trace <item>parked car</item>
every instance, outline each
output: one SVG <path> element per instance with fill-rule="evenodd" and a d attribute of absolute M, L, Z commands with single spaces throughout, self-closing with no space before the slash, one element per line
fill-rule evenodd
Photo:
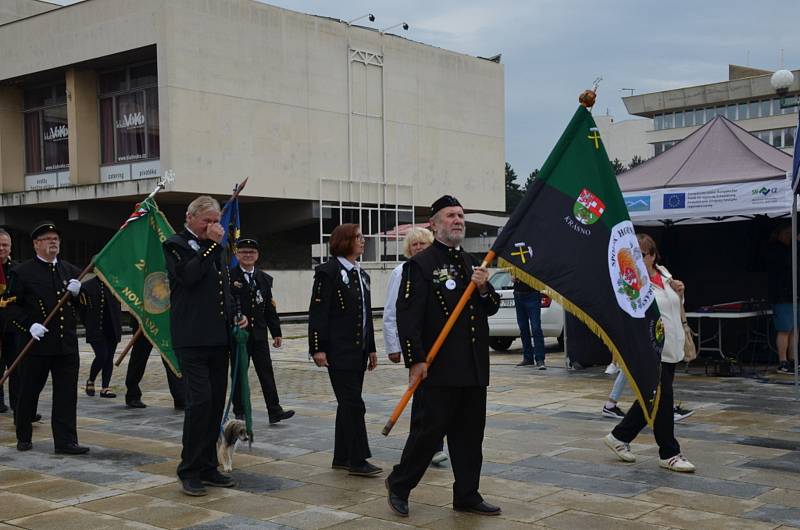
<path fill-rule="evenodd" d="M 489 281 L 501 297 L 500 310 L 494 315 L 490 316 L 488 320 L 490 333 L 490 346 L 497 351 L 507 351 L 515 339 L 520 338 L 520 330 L 517 322 L 513 289 L 513 278 L 509 272 L 500 270 L 492 274 Z M 544 336 L 557 338 L 559 344 L 563 349 L 564 343 L 563 335 L 564 325 L 564 311 L 560 304 L 542 294 L 541 307 L 541 315 L 542 329 Z"/>

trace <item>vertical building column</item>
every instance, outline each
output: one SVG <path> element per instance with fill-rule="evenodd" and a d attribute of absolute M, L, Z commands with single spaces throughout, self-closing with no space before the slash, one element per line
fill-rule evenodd
<path fill-rule="evenodd" d="M 73 68 L 66 71 L 67 115 L 69 131 L 69 147 L 70 181 L 72 185 L 94 184 L 99 182 L 100 140 L 97 95 L 97 77 L 94 71 L 77 70 Z"/>
<path fill-rule="evenodd" d="M 23 95 L 22 90 L 16 87 L 6 86 L 8 87 L 0 87 L 0 193 L 24 191 L 24 131 L 22 110 L 23 106 Z"/>

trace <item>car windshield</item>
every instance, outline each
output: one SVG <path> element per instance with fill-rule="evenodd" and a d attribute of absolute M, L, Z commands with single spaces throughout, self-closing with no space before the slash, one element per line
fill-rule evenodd
<path fill-rule="evenodd" d="M 498 271 L 490 277 L 490 282 L 495 290 L 500 290 L 513 289 L 513 280 L 512 275 L 505 271 Z"/>

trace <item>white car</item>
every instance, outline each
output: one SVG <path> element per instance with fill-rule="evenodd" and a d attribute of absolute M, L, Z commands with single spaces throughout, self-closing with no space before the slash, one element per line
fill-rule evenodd
<path fill-rule="evenodd" d="M 489 281 L 501 297 L 500 308 L 497 313 L 488 318 L 490 334 L 489 345 L 497 351 L 507 351 L 515 339 L 520 338 L 520 330 L 517 322 L 513 286 L 513 278 L 509 272 L 501 270 L 496 272 L 491 276 Z M 541 325 L 544 336 L 557 338 L 559 345 L 563 348 L 564 311 L 561 305 L 542 294 L 541 311 Z"/>

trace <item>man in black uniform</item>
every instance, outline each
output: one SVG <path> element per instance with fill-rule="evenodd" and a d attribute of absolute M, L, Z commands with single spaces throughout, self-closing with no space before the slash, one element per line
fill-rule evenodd
<path fill-rule="evenodd" d="M 273 346 L 277 348 L 282 345 L 282 336 L 279 319 L 272 293 L 273 278 L 255 266 L 259 258 L 259 245 L 256 240 L 244 238 L 238 241 L 236 255 L 240 265 L 229 272 L 233 296 L 238 300 L 242 314 L 246 316 L 250 324 L 247 349 L 260 382 L 268 413 L 269 423 L 274 424 L 290 418 L 294 415 L 294 410 L 285 410 L 281 407 L 276 387 L 268 342 L 267 329 L 273 338 Z M 234 412 L 237 418 L 244 418 L 244 412 L 238 387 L 234 392 Z"/>
<path fill-rule="evenodd" d="M 5 229 L 0 229 L 0 266 L 3 270 L 4 284 L 0 286 L 0 371 L 4 370 L 13 363 L 16 356 L 18 347 L 17 334 L 7 321 L 5 307 L 9 302 L 10 293 L 13 288 L 14 276 L 12 269 L 14 265 L 10 257 L 12 246 L 10 234 Z M 11 409 L 15 408 L 18 391 L 19 375 L 15 369 L 9 379 L 9 402 Z M 5 402 L 3 389 L 0 385 L 0 413 L 5 413 L 8 409 Z"/>
<path fill-rule="evenodd" d="M 8 306 L 8 316 L 19 331 L 30 335 L 37 340 L 22 363 L 22 377 L 15 416 L 18 451 L 26 451 L 32 448 L 32 423 L 39 395 L 50 373 L 53 387 L 51 422 L 56 454 L 82 454 L 88 452 L 89 448 L 78 445 L 76 426 L 77 386 L 79 365 L 76 308 L 82 284 L 77 280 L 81 270 L 57 257 L 60 250 L 60 233 L 52 222 L 44 222 L 34 228 L 31 235 L 36 256 L 15 267 L 16 281 L 12 294 L 17 299 Z M 47 328 L 41 324 L 65 293 L 70 295 L 66 304 L 62 306 Z"/>
<path fill-rule="evenodd" d="M 220 224 L 220 208 L 216 200 L 207 196 L 200 196 L 190 203 L 187 209 L 185 229 L 167 239 L 163 244 L 171 292 L 170 297 L 171 307 L 170 316 L 172 343 L 180 363 L 185 387 L 186 408 L 184 418 L 181 461 L 177 470 L 184 494 L 195 496 L 207 495 L 205 486 L 232 487 L 236 484 L 231 478 L 219 472 L 216 445 L 225 404 L 230 346 L 230 332 L 234 322 L 227 267 L 223 262 L 223 248 L 220 244 L 225 230 Z M 247 327 L 246 317 L 236 324 Z"/>
<path fill-rule="evenodd" d="M 478 492 L 482 459 L 482 448 L 486 411 L 486 391 L 489 381 L 488 317 L 498 311 L 500 299 L 488 281 L 488 270 L 477 266 L 477 261 L 461 249 L 465 229 L 463 208 L 453 196 L 442 196 L 431 207 L 431 223 L 436 239 L 431 246 L 415 255 L 404 267 L 397 303 L 397 320 L 402 351 L 406 366 L 410 368 L 409 381 L 424 380 L 415 393 L 410 432 L 400 461 L 386 480 L 389 505 L 398 515 L 408 516 L 408 496 L 422 477 L 443 437 L 447 436 L 455 480 L 453 487 L 453 509 L 485 515 L 499 515 L 500 508 L 486 503 Z M 430 367 L 425 362 L 427 354 L 471 280 L 477 286 Z"/>
<path fill-rule="evenodd" d="M 125 396 L 126 408 L 146 408 L 146 404 L 141 401 L 142 393 L 140 386 L 153 346 L 149 340 L 143 335 L 132 345 L 125 381 L 127 391 Z M 162 358 L 162 362 L 165 369 L 169 390 L 172 397 L 175 410 L 185 410 L 185 404 L 183 380 L 177 377 Z M 134 334 L 139 326 L 138 322 L 134 319 Z"/>

